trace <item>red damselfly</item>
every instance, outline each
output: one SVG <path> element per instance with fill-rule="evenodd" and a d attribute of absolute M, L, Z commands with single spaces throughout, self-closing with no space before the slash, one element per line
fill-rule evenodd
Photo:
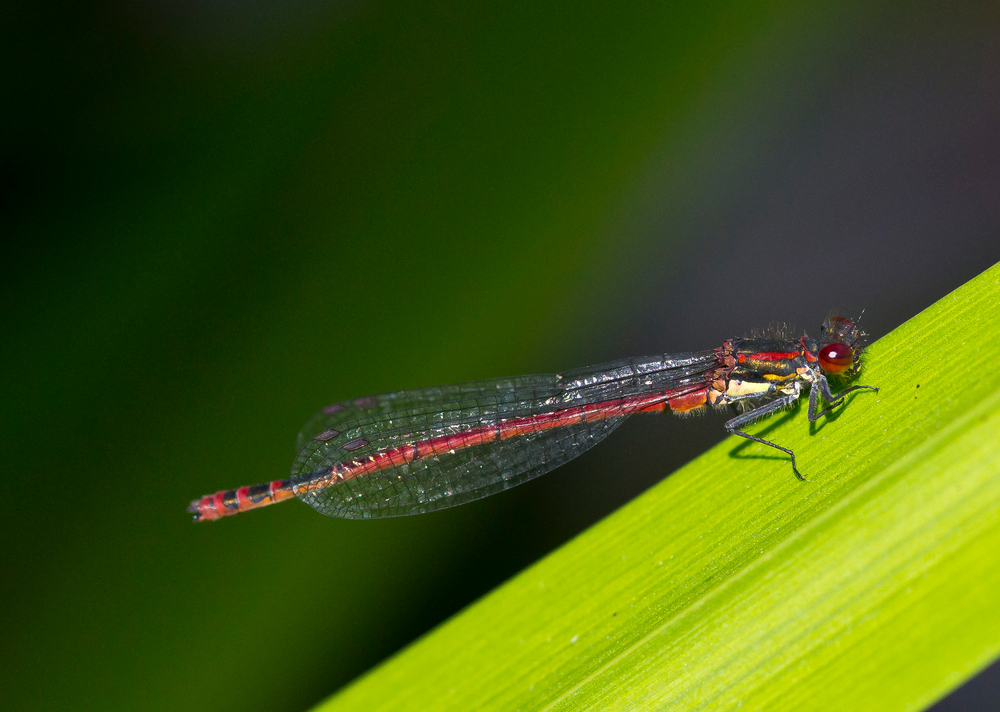
<path fill-rule="evenodd" d="M 713 406 L 740 404 L 748 408 L 725 424 L 727 432 L 780 450 L 789 456 L 794 474 L 801 479 L 792 450 L 742 430 L 753 421 L 794 403 L 809 385 L 808 421 L 814 422 L 842 402 L 846 394 L 862 389 L 877 391 L 876 387 L 855 385 L 833 395 L 828 376 L 853 376 L 859 371 L 861 352 L 856 324 L 839 316 L 825 320 L 820 338 L 789 338 L 778 331 L 767 336 L 731 339 L 711 351 L 628 359 L 553 375 L 536 375 L 393 392 L 332 404 L 313 416 L 298 435 L 296 457 L 289 479 L 218 492 L 193 501 L 188 509 L 196 521 L 215 519 L 297 497 L 323 514 L 351 519 L 417 514 L 469 502 L 510 488 L 552 470 L 597 444 L 633 413 L 661 412 L 688 413 Z M 820 396 L 829 405 L 819 412 Z"/>

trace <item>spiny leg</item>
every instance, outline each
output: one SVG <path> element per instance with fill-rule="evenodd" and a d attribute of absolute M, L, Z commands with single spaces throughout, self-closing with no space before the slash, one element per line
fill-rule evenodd
<path fill-rule="evenodd" d="M 878 392 L 878 387 L 858 385 L 852 386 L 846 389 L 835 396 L 830 390 L 828 381 L 825 376 L 821 375 L 811 389 L 809 402 L 808 415 L 808 419 L 810 423 L 814 422 L 840 404 L 846 395 L 857 390 L 870 390 Z M 816 412 L 819 394 L 830 404 L 830 405 L 820 412 Z"/>
<path fill-rule="evenodd" d="M 741 428 L 764 416 L 791 405 L 798 399 L 799 393 L 787 395 L 727 421 L 725 425 L 726 430 L 732 434 L 775 448 L 789 455 L 793 471 L 798 479 L 805 481 L 805 479 L 797 469 L 795 462 L 795 456 L 792 450 L 772 442 L 745 432 Z"/>

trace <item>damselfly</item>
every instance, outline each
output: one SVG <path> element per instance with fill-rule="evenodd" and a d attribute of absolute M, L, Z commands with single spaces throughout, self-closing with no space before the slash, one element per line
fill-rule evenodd
<path fill-rule="evenodd" d="M 808 384 L 810 392 L 808 418 L 812 423 L 841 403 L 847 394 L 860 389 L 877 391 L 876 387 L 855 385 L 833 395 L 828 376 L 853 376 L 859 371 L 861 352 L 856 324 L 839 316 L 826 319 L 819 339 L 780 335 L 732 339 L 711 351 L 628 359 L 553 375 L 537 375 L 393 392 L 335 403 L 313 416 L 298 435 L 296 458 L 289 479 L 218 492 L 193 501 L 188 509 L 196 521 L 215 519 L 297 497 L 323 514 L 351 519 L 417 514 L 469 502 L 510 488 L 558 467 L 598 443 L 632 414 L 669 411 L 680 414 L 740 403 L 748 408 L 725 424 L 727 432 L 778 449 L 789 456 L 794 474 L 801 479 L 792 450 L 742 430 L 753 421 L 794 403 Z M 820 396 L 829 405 L 819 412 Z"/>

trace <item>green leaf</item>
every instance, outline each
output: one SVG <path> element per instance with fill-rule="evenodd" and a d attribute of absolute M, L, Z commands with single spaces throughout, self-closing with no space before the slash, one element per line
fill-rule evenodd
<path fill-rule="evenodd" d="M 922 710 L 1000 654 L 1000 373 L 994 361 L 1000 338 L 1000 268 L 998 264 L 869 347 L 859 382 L 879 386 L 880 393 L 860 392 L 822 422 L 809 426 L 802 407 L 752 429 L 794 449 L 809 482 L 796 482 L 787 459 L 769 448 L 730 438 L 321 704 L 320 710 L 456 710 L 781 709 Z"/>

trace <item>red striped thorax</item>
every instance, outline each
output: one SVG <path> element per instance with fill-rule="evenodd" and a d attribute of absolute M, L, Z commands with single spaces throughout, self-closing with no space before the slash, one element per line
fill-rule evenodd
<path fill-rule="evenodd" d="M 861 349 L 858 345 L 859 330 L 853 322 L 843 317 L 830 317 L 822 325 L 820 338 L 816 339 L 806 336 L 796 339 L 757 337 L 728 340 L 717 352 L 717 359 L 726 366 L 722 374 L 724 381 L 769 383 L 790 382 L 800 378 L 810 382 L 820 373 L 827 376 L 853 376 L 860 367 Z M 725 390 L 721 383 L 715 387 L 720 391 Z M 728 383 L 728 390 L 734 387 Z"/>

